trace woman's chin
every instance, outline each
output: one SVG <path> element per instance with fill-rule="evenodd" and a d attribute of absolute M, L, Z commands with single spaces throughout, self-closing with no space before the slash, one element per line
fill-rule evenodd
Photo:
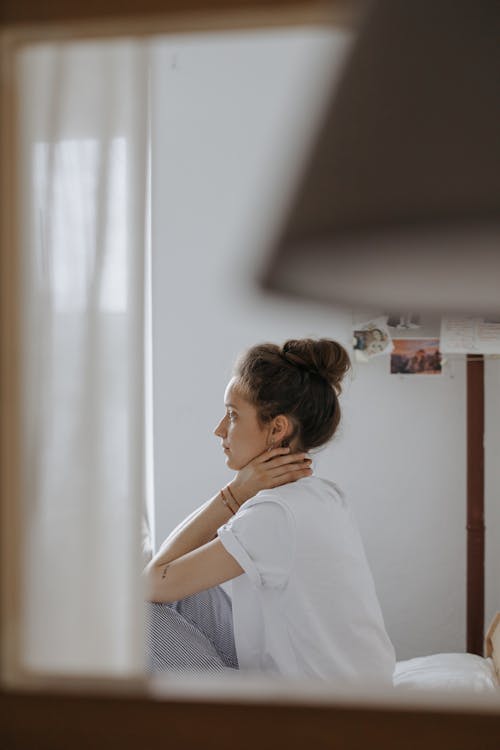
<path fill-rule="evenodd" d="M 234 471 L 238 471 L 241 467 L 239 464 L 235 463 L 233 458 L 229 455 L 226 455 L 225 463 L 228 468 Z"/>

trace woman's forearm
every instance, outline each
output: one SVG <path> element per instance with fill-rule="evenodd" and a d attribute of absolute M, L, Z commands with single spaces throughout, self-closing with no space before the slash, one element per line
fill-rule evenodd
<path fill-rule="evenodd" d="M 213 498 L 211 498 L 202 505 L 194 510 L 191 514 L 182 520 L 170 533 L 162 543 L 159 550 L 160 552 L 165 546 L 165 545 L 178 536 L 181 531 L 196 517 L 211 503 Z"/>
<path fill-rule="evenodd" d="M 219 527 L 226 523 L 237 509 L 260 491 L 286 484 L 311 474 L 310 461 L 304 453 L 290 454 L 288 448 L 276 448 L 261 454 L 247 464 L 228 485 L 224 502 L 220 492 L 187 517 L 167 538 L 151 561 L 144 570 L 144 576 L 153 600 L 169 601 L 173 591 L 194 591 L 193 585 L 199 586 L 201 579 L 222 582 L 241 574 L 241 568 L 218 541 L 213 541 Z M 166 592 L 165 581 L 167 568 L 172 591 Z M 175 571 L 180 578 L 174 586 Z M 200 564 L 205 567 L 201 571 L 195 567 Z M 164 568 L 158 581 L 158 571 Z M 189 581 L 182 579 L 188 575 Z M 200 578 L 200 571 L 205 576 Z"/>
<path fill-rule="evenodd" d="M 161 545 L 160 549 L 150 562 L 148 567 L 165 565 L 211 541 L 216 535 L 217 529 L 229 520 L 232 515 L 231 511 L 223 503 L 219 493 L 193 513 L 178 526 L 174 530 Z"/>

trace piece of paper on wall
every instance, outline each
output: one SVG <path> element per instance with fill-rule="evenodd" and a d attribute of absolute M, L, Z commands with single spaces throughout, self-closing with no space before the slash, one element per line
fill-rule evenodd
<path fill-rule="evenodd" d="M 393 339 L 394 348 L 391 354 L 391 374 L 397 374 L 414 375 L 418 374 L 429 375 L 442 374 L 441 357 L 438 338 L 425 338 L 413 339 L 405 338 L 403 339 Z"/>
<path fill-rule="evenodd" d="M 441 323 L 440 346 L 441 352 L 456 353 L 500 354 L 500 317 L 483 318 L 463 316 L 465 317 L 442 318 Z"/>
<path fill-rule="evenodd" d="M 383 316 L 371 320 L 357 326 L 353 333 L 353 347 L 356 360 L 362 362 L 367 362 L 372 358 L 377 356 L 389 354 L 393 349 L 393 345 L 391 336 L 387 326 L 387 317 Z"/>

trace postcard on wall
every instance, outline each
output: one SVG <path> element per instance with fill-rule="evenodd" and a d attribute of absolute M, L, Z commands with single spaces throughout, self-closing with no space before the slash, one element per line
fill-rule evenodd
<path fill-rule="evenodd" d="M 362 362 L 366 362 L 374 357 L 390 353 L 393 348 L 392 339 L 386 324 L 387 319 L 385 315 L 371 320 L 357 326 L 353 333 L 353 347 L 356 360 Z"/>
<path fill-rule="evenodd" d="M 405 339 L 393 339 L 394 349 L 391 354 L 391 374 L 404 374 L 413 375 L 418 374 L 433 375 L 442 373 L 441 360 L 441 354 L 439 348 L 439 339 L 435 338 Z"/>
<path fill-rule="evenodd" d="M 500 317 L 485 317 L 481 318 L 464 316 L 453 318 L 443 318 L 441 322 L 441 339 L 440 348 L 442 352 L 455 353 L 500 354 Z"/>

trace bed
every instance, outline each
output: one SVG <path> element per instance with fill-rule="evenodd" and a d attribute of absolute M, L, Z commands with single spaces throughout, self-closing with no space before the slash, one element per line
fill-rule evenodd
<path fill-rule="evenodd" d="M 439 653 L 397 662 L 394 679 L 395 688 L 411 689 L 467 690 L 480 693 L 500 691 L 500 611 L 493 619 L 487 631 L 485 639 L 484 657 L 469 653 Z"/>

